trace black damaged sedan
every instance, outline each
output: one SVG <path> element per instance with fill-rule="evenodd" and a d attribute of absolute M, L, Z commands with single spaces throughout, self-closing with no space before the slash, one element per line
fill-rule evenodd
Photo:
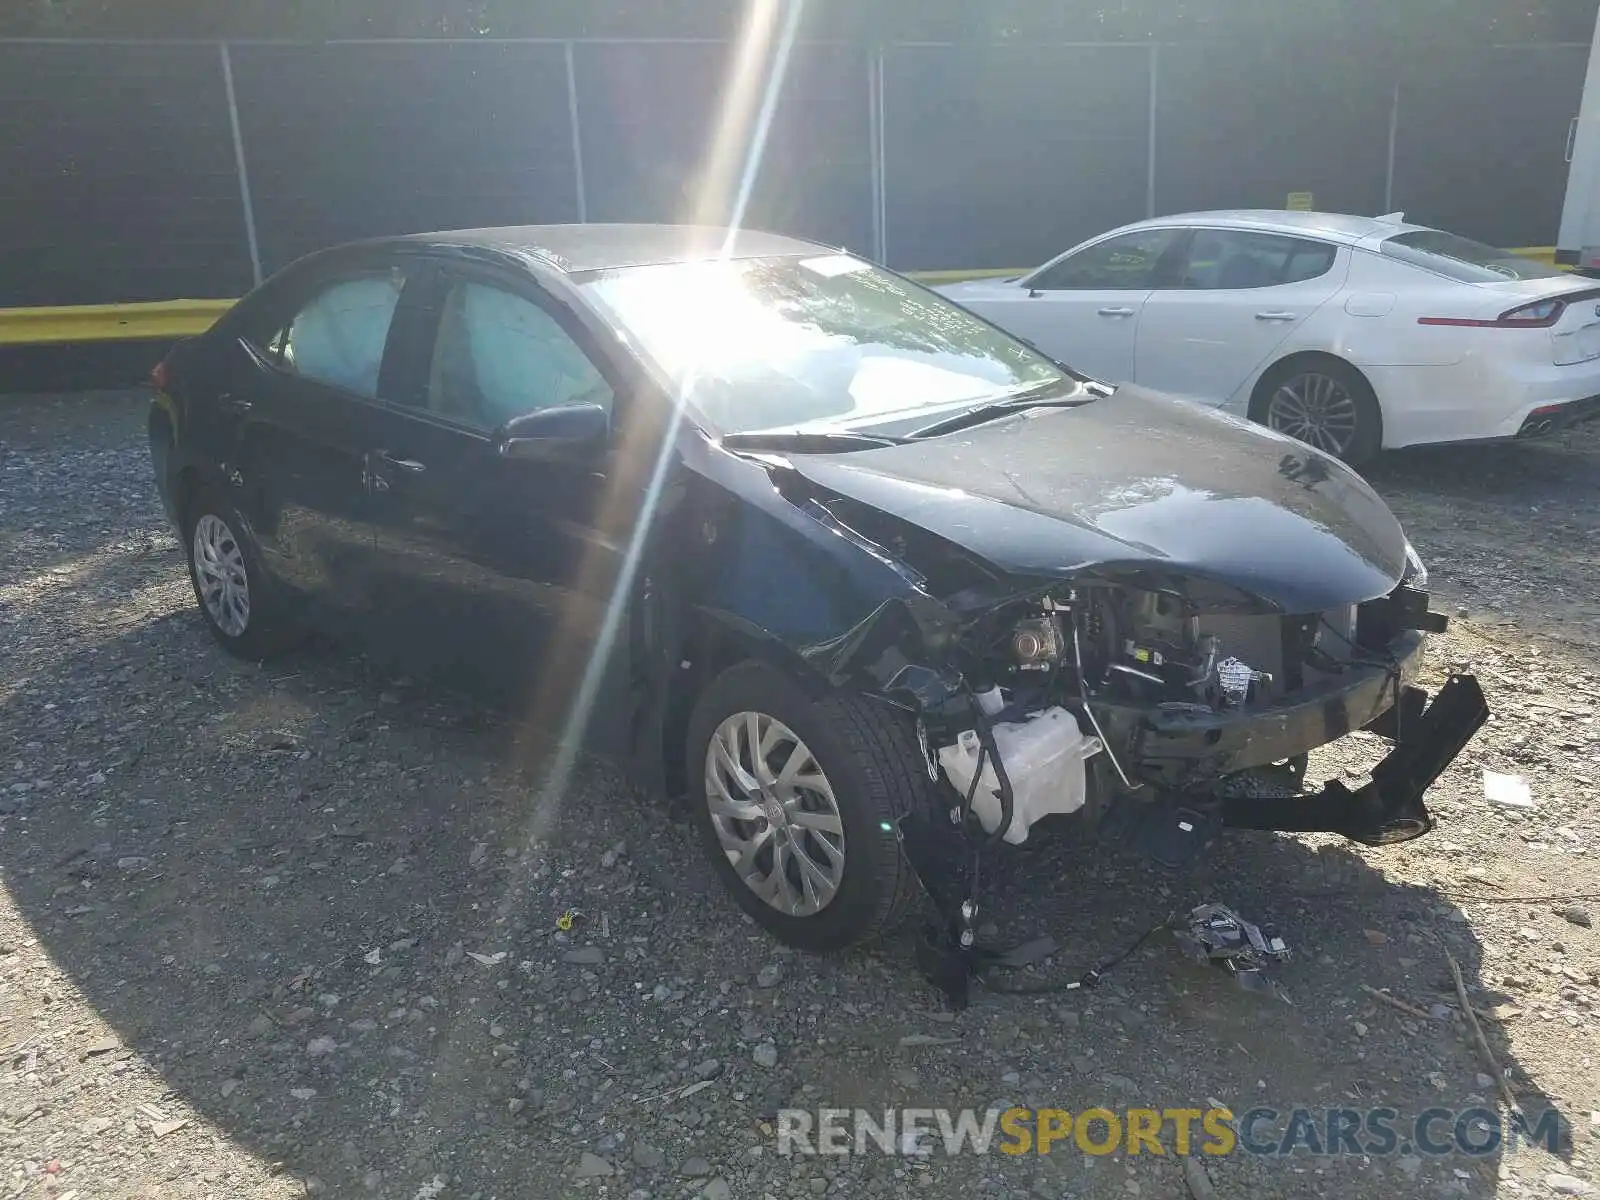
<path fill-rule="evenodd" d="M 686 799 L 713 868 L 746 911 L 777 937 L 802 948 L 833 950 L 888 929 L 923 885 L 957 945 L 972 945 L 969 862 L 990 843 L 1024 843 L 1039 823 L 1078 828 L 1176 867 L 1227 827 L 1335 832 L 1369 845 L 1405 841 L 1432 828 L 1422 795 L 1488 717 L 1475 680 L 1459 675 L 1432 698 L 1414 685 L 1425 635 L 1445 622 L 1429 612 L 1426 571 L 1384 502 L 1351 470 L 1305 445 L 1208 410 L 1083 378 L 923 287 L 845 253 L 775 235 L 684 227 L 587 225 L 487 230 L 376 240 L 314 254 L 282 271 L 158 367 L 148 433 L 160 492 L 185 545 L 201 614 L 224 648 L 255 660 L 320 627 L 405 665 L 470 681 L 513 707 L 553 796 L 580 749 L 620 760 L 644 787 Z M 1304 780 L 1307 751 L 1362 728 L 1392 739 L 1394 748 L 1359 791 Z"/>

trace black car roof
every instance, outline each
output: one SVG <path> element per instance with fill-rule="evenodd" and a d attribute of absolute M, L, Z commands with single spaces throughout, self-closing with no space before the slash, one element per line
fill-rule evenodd
<path fill-rule="evenodd" d="M 566 224 L 474 229 L 408 235 L 392 241 L 401 244 L 418 244 L 446 249 L 498 251 L 533 260 L 567 274 L 627 267 L 712 259 L 723 256 L 738 258 L 807 255 L 827 250 L 820 245 L 786 236 L 746 229 L 731 231 L 724 227 L 656 224 Z"/>

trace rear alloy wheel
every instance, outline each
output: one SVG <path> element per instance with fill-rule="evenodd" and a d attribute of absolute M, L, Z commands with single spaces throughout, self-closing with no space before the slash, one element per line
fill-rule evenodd
<path fill-rule="evenodd" d="M 1365 379 L 1353 369 L 1336 359 L 1296 363 L 1263 379 L 1252 414 L 1262 424 L 1355 466 L 1374 456 L 1381 444 L 1381 418 L 1377 401 Z"/>
<path fill-rule="evenodd" d="M 212 634 L 227 651 L 245 659 L 259 660 L 283 648 L 291 639 L 267 580 L 258 569 L 256 555 L 242 531 L 243 523 L 232 509 L 217 502 L 209 492 L 202 491 L 191 498 L 186 507 L 186 544 L 191 580 L 199 608 Z"/>
<path fill-rule="evenodd" d="M 248 630 L 250 613 L 250 592 L 248 572 L 239 540 L 226 523 L 218 516 L 207 512 L 197 521 L 191 541 L 191 550 L 197 594 L 201 604 L 213 624 L 225 638 L 236 639 L 243 637 Z"/>
<path fill-rule="evenodd" d="M 829 952 L 890 932 L 915 894 L 915 879 L 900 850 L 894 824 L 902 815 L 934 802 L 911 724 L 899 710 L 843 691 L 814 700 L 778 668 L 752 661 L 727 671 L 703 691 L 691 716 L 687 750 L 694 786 L 691 799 L 703 847 L 716 873 L 744 911 L 779 940 L 806 951 Z"/>

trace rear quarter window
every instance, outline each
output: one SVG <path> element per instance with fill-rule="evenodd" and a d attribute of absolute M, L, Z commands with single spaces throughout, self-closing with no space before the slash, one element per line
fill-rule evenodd
<path fill-rule="evenodd" d="M 1417 230 L 1391 236 L 1379 244 L 1383 255 L 1463 283 L 1489 283 L 1509 280 L 1555 278 L 1566 274 L 1556 268 L 1474 240 L 1435 230 Z"/>

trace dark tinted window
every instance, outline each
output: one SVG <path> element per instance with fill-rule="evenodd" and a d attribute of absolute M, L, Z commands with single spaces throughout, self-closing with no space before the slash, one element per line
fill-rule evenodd
<path fill-rule="evenodd" d="M 453 286 L 443 308 L 431 369 L 428 408 L 456 420 L 493 430 L 512 418 L 542 408 L 581 403 L 598 403 L 610 409 L 613 393 L 596 367 L 549 312 L 530 299 L 496 286 L 464 281 Z"/>
<path fill-rule="evenodd" d="M 1193 235 L 1179 288 L 1207 290 L 1240 290 L 1266 287 L 1309 280 L 1327 273 L 1336 258 L 1337 248 L 1329 244 L 1292 237 L 1240 230 L 1196 229 Z"/>
<path fill-rule="evenodd" d="M 1041 272 L 1029 282 L 1036 290 L 1141 290 L 1153 287 L 1157 268 L 1164 254 L 1175 245 L 1182 230 L 1163 228 L 1135 231 L 1100 242 L 1064 259 Z"/>
<path fill-rule="evenodd" d="M 1418 230 L 1395 235 L 1381 243 L 1381 253 L 1462 282 L 1493 282 L 1505 280 L 1555 278 L 1565 274 L 1558 269 L 1473 240 L 1436 230 Z"/>
<path fill-rule="evenodd" d="M 370 397 L 376 397 L 388 333 L 405 283 L 405 272 L 396 269 L 358 273 L 325 285 L 284 326 L 266 340 L 264 348 L 281 368 L 308 379 Z"/>

